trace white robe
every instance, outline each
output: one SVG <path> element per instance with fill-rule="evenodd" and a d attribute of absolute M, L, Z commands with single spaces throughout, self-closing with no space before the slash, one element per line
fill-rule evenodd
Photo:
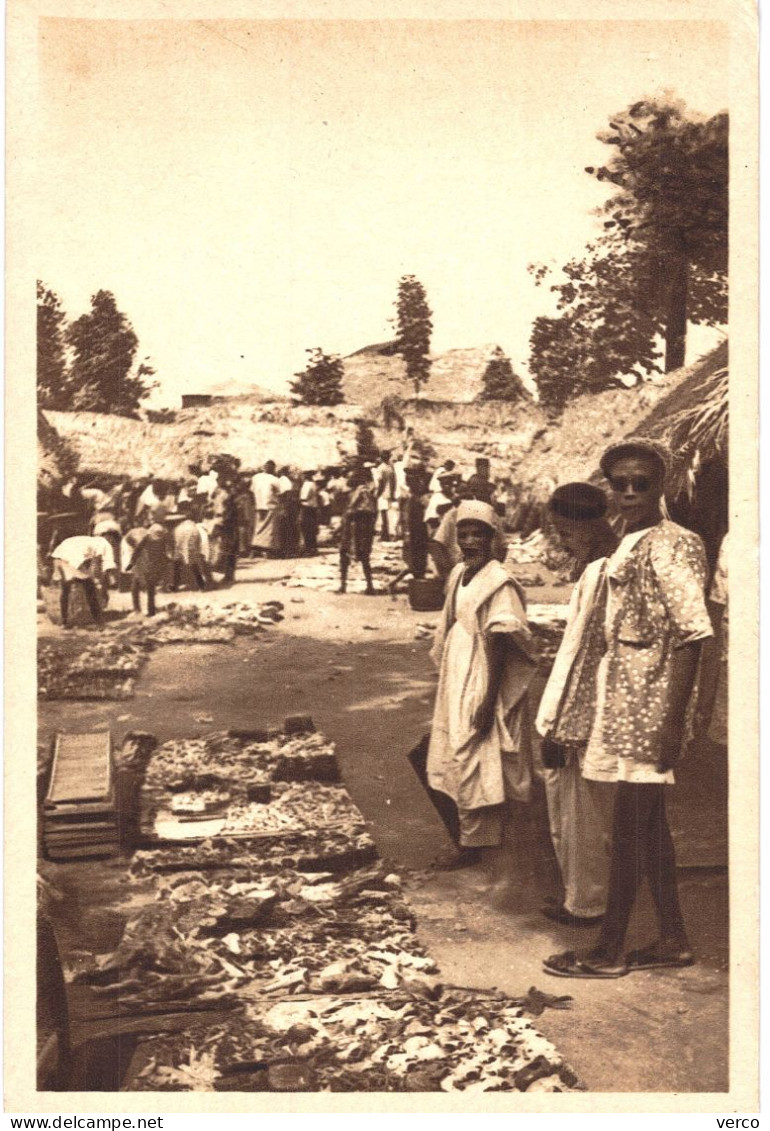
<path fill-rule="evenodd" d="M 440 670 L 427 764 L 428 780 L 431 787 L 449 795 L 461 809 L 468 810 L 496 805 L 507 799 L 529 800 L 531 777 L 528 737 L 524 721 L 527 689 L 536 668 L 529 630 L 520 592 L 514 580 L 499 562 L 492 559 L 465 587 L 460 584 L 466 568 L 461 562 L 450 574 L 443 613 L 432 655 Z M 508 644 L 492 729 L 481 739 L 472 724 L 473 714 L 484 699 L 489 679 L 489 662 L 486 638 L 490 633 L 506 633 Z"/>

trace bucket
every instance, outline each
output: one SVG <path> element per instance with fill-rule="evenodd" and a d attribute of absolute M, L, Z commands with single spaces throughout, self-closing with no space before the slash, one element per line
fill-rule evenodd
<path fill-rule="evenodd" d="M 411 579 L 408 584 L 408 598 L 411 608 L 417 611 L 437 611 L 443 609 L 444 597 L 444 582 L 439 576 L 422 579 Z"/>

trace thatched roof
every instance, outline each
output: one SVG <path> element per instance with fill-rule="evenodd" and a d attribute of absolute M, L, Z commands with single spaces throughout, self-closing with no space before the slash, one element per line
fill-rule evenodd
<path fill-rule="evenodd" d="M 85 473 L 137 477 L 153 474 L 162 478 L 179 479 L 187 477 L 189 464 L 202 462 L 214 455 L 227 454 L 239 458 L 244 468 L 255 468 L 271 458 L 296 468 L 326 466 L 338 463 L 342 452 L 355 450 L 355 417 L 361 410 L 351 406 L 340 406 L 346 412 L 301 408 L 280 404 L 260 406 L 240 401 L 212 405 L 204 410 L 181 410 L 172 422 L 154 422 L 96 413 L 45 412 L 45 419 L 79 454 L 81 470 Z"/>
<path fill-rule="evenodd" d="M 726 342 L 690 366 L 667 374 L 663 380 L 631 388 L 615 388 L 595 394 L 584 394 L 571 401 L 558 421 L 543 428 L 528 451 L 515 468 L 512 476 L 521 486 L 525 497 L 532 501 L 544 501 L 559 482 L 600 478 L 599 461 L 604 450 L 612 444 L 636 433 L 662 437 L 682 411 L 694 409 L 715 392 L 710 382 L 720 383 L 717 375 L 726 367 L 727 347 Z"/>
<path fill-rule="evenodd" d="M 675 455 L 669 487 L 670 494 L 675 497 L 684 492 L 692 498 L 700 471 L 707 464 L 715 461 L 727 465 L 729 432 L 729 397 L 728 342 L 725 341 L 692 368 L 683 381 L 661 400 L 640 426 L 639 433 L 663 440 Z"/>

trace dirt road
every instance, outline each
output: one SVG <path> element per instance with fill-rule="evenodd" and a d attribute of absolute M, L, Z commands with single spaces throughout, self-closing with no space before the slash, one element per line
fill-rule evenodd
<path fill-rule="evenodd" d="M 222 728 L 265 726 L 298 711 L 311 713 L 318 728 L 336 742 L 345 782 L 372 829 L 381 854 L 405 873 L 423 937 L 447 981 L 521 994 L 531 986 L 575 998 L 570 1012 L 546 1011 L 537 1024 L 570 1061 L 591 1090 L 615 1092 L 719 1092 L 727 1089 L 727 877 L 719 867 L 724 851 L 719 774 L 713 751 L 705 752 L 702 765 L 683 772 L 673 807 L 676 839 L 690 867 L 681 871 L 682 904 L 700 963 L 690 970 L 649 972 L 610 982 L 556 980 L 541 973 L 541 958 L 556 951 L 585 944 L 593 933 L 551 926 L 538 912 L 545 896 L 554 890 L 544 843 L 542 797 L 515 813 L 506 844 L 474 869 L 458 873 L 431 873 L 426 865 L 448 843 L 442 827 L 404 756 L 428 729 L 435 678 L 429 656 L 430 639 L 415 639 L 416 625 L 438 615 L 412 612 L 404 600 L 285 587 L 286 578 L 302 570 L 302 563 L 258 562 L 240 567 L 235 587 L 204 595 L 212 606 L 235 600 L 283 600 L 287 619 L 255 639 L 240 638 L 232 645 L 165 646 L 154 653 L 138 683 L 135 699 L 120 703 L 43 702 L 40 707 L 41 742 L 57 729 L 82 730 L 109 725 L 118 739 L 128 729 L 148 729 L 160 738 L 191 736 Z M 631 947 L 651 938 L 653 916 L 647 901 L 637 911 L 628 940 Z M 125 594 L 113 600 L 118 613 L 128 608 Z M 41 617 L 41 634 L 60 635 Z M 181 602 L 201 599 L 183 592 Z"/>

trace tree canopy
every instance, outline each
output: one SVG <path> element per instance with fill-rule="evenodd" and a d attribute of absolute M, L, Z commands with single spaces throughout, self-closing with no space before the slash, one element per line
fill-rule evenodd
<path fill-rule="evenodd" d="M 305 351 L 309 355 L 305 370 L 295 374 L 296 379 L 290 386 L 292 395 L 302 403 L 308 405 L 335 405 L 345 401 L 342 386 L 344 374 L 343 363 L 338 355 L 327 355 L 319 346 Z"/>
<path fill-rule="evenodd" d="M 667 371 L 684 364 L 687 322 L 716 325 L 727 320 L 728 206 L 728 118 L 724 113 L 703 121 L 687 118 L 681 104 L 639 101 L 611 120 L 608 129 L 597 136 L 614 151 L 605 165 L 585 170 L 615 189 L 602 207 L 603 234 L 589 244 L 582 258 L 573 260 L 562 267 L 563 279 L 550 287 L 557 296 L 557 317 L 539 316 L 532 327 L 530 367 L 543 400 L 557 406 L 582 389 L 606 387 L 621 375 L 639 380 L 662 367 Z M 548 276 L 548 268 L 532 266 L 537 283 Z M 660 350 L 660 341 L 665 341 L 665 357 Z"/>
<path fill-rule="evenodd" d="M 58 409 L 66 408 L 67 391 L 65 386 L 67 366 L 64 337 L 64 327 L 66 316 L 58 296 L 39 279 L 37 285 L 37 389 L 39 406 L 43 408 Z"/>
<path fill-rule="evenodd" d="M 428 381 L 430 370 L 430 340 L 433 327 L 431 318 L 432 312 L 428 304 L 425 288 L 413 275 L 405 275 L 399 281 L 396 303 L 397 351 L 404 357 L 408 377 L 414 384 L 415 392 L 419 394 L 421 387 Z"/>
<path fill-rule="evenodd" d="M 493 352 L 488 362 L 482 379 L 483 386 L 479 399 L 484 400 L 501 400 L 513 402 L 527 397 L 527 392 L 521 380 L 514 371 L 511 362 L 499 345 Z"/>
<path fill-rule="evenodd" d="M 134 367 L 138 339 L 126 315 L 120 312 L 111 291 L 101 290 L 92 296 L 90 311 L 69 324 L 58 297 L 39 280 L 37 286 L 37 388 L 40 407 L 70 411 L 74 410 L 133 415 L 156 385 L 150 379 L 155 371 L 146 361 Z"/>

